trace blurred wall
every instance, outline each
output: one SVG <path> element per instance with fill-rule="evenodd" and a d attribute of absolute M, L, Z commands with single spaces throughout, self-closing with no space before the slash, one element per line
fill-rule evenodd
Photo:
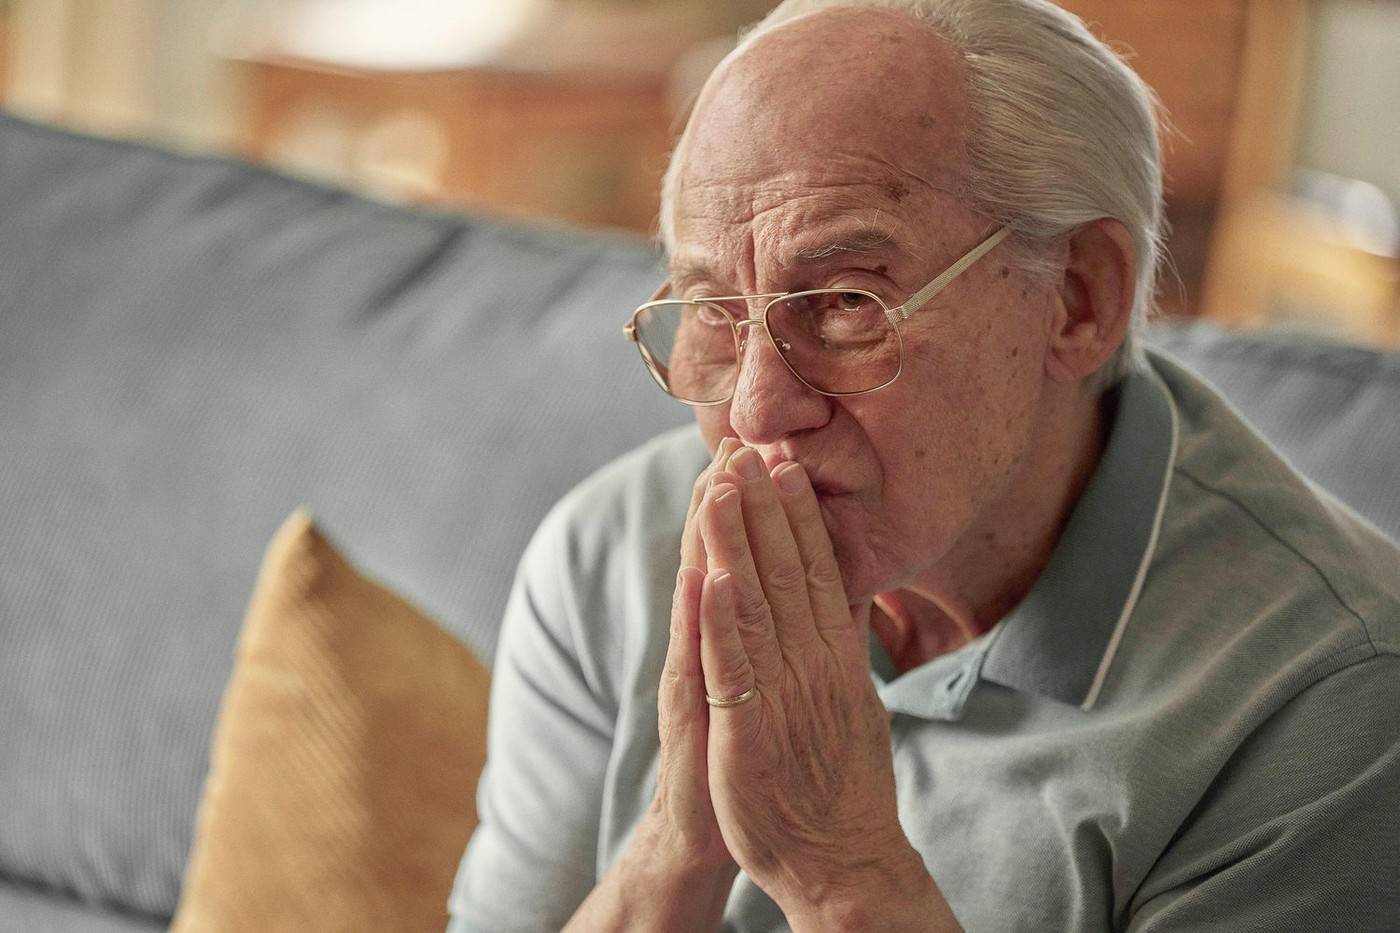
<path fill-rule="evenodd" d="M 1395 201 L 1400 204 L 1400 3 L 1371 0 L 1328 0 L 1317 4 L 1310 51 L 1309 80 L 1306 84 L 1297 161 L 1301 166 L 1368 181 L 1381 187 Z"/>
<path fill-rule="evenodd" d="M 257 0 L 9 0 L 12 29 L 12 54 L 6 107 L 27 115 L 93 131 L 136 136 L 171 145 L 199 148 L 223 148 L 229 139 L 237 108 L 237 92 L 227 68 L 209 49 L 208 33 L 217 13 L 237 4 L 250 5 Z"/>

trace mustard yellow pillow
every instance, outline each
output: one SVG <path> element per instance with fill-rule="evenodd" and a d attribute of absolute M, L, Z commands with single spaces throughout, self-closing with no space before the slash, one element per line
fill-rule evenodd
<path fill-rule="evenodd" d="M 447 923 L 446 904 L 457 864 L 476 821 L 475 788 L 484 758 L 489 673 L 468 649 L 395 594 L 363 577 L 339 555 L 305 512 L 297 511 L 279 530 L 267 551 L 240 638 L 235 666 L 223 699 L 182 896 L 172 928 L 176 933 L 354 931 L 441 931 Z"/>

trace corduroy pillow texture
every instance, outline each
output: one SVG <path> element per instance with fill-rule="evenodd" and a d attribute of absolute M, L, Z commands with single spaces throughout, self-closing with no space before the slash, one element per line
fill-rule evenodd
<path fill-rule="evenodd" d="M 440 931 L 447 925 L 447 901 L 455 870 L 476 821 L 475 788 L 484 759 L 489 673 L 465 646 L 388 589 L 365 578 L 340 555 L 304 511 L 286 520 L 267 550 L 238 646 L 234 670 L 224 694 L 182 895 L 172 929 L 176 933 L 303 933 L 307 931 Z"/>

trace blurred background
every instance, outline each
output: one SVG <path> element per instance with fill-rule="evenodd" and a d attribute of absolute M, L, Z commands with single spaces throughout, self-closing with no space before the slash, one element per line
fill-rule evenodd
<path fill-rule="evenodd" d="M 744 25 L 772 6 L 764 0 L 0 0 L 0 106 L 23 115 L 87 131 L 139 139 L 189 151 L 231 154 L 389 199 L 528 219 L 652 232 L 659 173 L 690 98 Z M 1400 1 L 1376 0 L 1063 0 L 1121 52 L 1156 89 L 1169 114 L 1168 195 L 1173 266 L 1164 277 L 1160 302 L 1165 313 L 1207 316 L 1231 325 L 1291 328 L 1374 344 L 1400 345 Z"/>

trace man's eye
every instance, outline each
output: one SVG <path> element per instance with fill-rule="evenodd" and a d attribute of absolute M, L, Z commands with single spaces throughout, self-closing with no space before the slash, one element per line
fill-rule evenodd
<path fill-rule="evenodd" d="M 868 296 L 857 292 L 844 292 L 839 295 L 838 299 L 842 307 L 848 310 L 860 310 L 868 306 L 870 300 Z"/>
<path fill-rule="evenodd" d="M 696 316 L 702 323 L 713 326 L 727 325 L 728 320 L 719 306 L 707 303 L 694 305 Z"/>

